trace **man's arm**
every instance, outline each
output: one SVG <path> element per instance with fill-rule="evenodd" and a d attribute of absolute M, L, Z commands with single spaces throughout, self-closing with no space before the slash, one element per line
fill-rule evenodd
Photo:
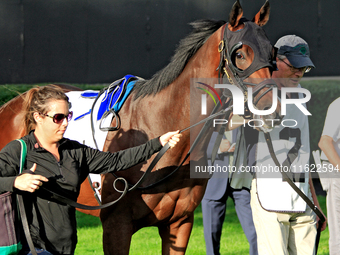
<path fill-rule="evenodd" d="M 327 157 L 329 161 L 334 167 L 338 167 L 340 164 L 340 158 L 337 152 L 334 147 L 332 137 L 331 137 L 327 135 L 322 135 L 318 144 L 318 145 L 325 154 Z"/>
<path fill-rule="evenodd" d="M 314 187 L 311 174 L 310 175 L 309 181 L 310 189 L 314 205 L 318 207 L 318 208 L 325 218 L 325 221 L 322 226 L 321 231 L 324 231 L 326 229 L 327 223 L 327 219 L 323 212 L 322 211 L 322 210 L 319 204 Z M 319 219 L 317 216 L 317 224 L 319 224 Z"/>

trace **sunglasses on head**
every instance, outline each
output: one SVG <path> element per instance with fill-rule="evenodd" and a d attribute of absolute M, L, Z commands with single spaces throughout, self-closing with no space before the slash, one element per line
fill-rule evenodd
<path fill-rule="evenodd" d="M 52 116 L 51 116 L 47 114 L 40 113 L 41 115 L 52 118 L 54 123 L 59 124 L 63 122 L 66 117 L 68 121 L 71 121 L 73 114 L 73 113 L 71 110 L 67 115 L 60 113 L 55 114 Z"/>

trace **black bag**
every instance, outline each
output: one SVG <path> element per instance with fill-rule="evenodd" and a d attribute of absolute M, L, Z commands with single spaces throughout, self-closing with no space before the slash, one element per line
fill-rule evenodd
<path fill-rule="evenodd" d="M 0 255 L 15 255 L 19 253 L 22 248 L 22 245 L 20 241 L 20 233 L 21 225 L 17 209 L 16 196 L 11 192 L 7 192 L 0 195 L 0 237 Z M 23 167 L 26 158 L 27 150 L 25 142 L 21 140 L 18 141 L 21 143 L 20 172 L 21 174 Z"/>
<path fill-rule="evenodd" d="M 18 215 L 15 197 L 10 191 L 0 195 L 0 204 L 1 202 L 0 211 L 0 255 L 17 255 L 22 248 L 22 245 L 20 241 L 20 220 L 18 219 Z"/>

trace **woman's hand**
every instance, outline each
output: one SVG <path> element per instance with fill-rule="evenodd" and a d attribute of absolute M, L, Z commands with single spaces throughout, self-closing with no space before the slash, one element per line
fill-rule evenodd
<path fill-rule="evenodd" d="M 39 188 L 42 184 L 42 182 L 48 182 L 48 180 L 46 177 L 29 173 L 27 173 L 17 176 L 14 182 L 14 187 L 18 189 L 23 191 L 27 191 L 32 193 L 37 190 L 39 189 Z M 35 172 L 36 168 L 36 163 L 34 163 L 34 164 L 30 170 L 33 172 Z"/>
<path fill-rule="evenodd" d="M 173 148 L 180 140 L 181 134 L 179 134 L 179 130 L 174 132 L 169 132 L 163 135 L 159 138 L 161 145 L 163 146 L 167 143 L 169 142 L 170 148 Z"/>

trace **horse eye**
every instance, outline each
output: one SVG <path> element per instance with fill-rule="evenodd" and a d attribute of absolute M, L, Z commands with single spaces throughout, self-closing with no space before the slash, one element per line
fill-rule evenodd
<path fill-rule="evenodd" d="M 238 59 L 242 59 L 243 57 L 244 56 L 240 53 L 236 53 L 236 58 Z"/>

